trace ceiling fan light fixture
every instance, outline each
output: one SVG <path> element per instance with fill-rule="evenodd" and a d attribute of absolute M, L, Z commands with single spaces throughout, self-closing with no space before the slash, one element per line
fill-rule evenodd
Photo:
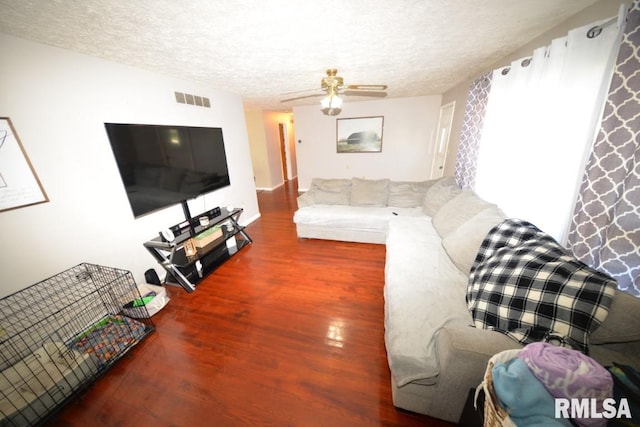
<path fill-rule="evenodd" d="M 321 102 L 321 110 L 323 114 L 332 116 L 337 115 L 341 112 L 342 100 L 339 96 L 332 93 L 323 98 Z"/>
<path fill-rule="evenodd" d="M 337 75 L 337 69 L 328 69 L 325 76 L 321 79 L 320 94 L 317 89 L 313 89 L 314 94 L 296 96 L 292 98 L 284 99 L 280 102 L 285 102 L 314 97 L 325 96 L 321 101 L 321 110 L 325 115 L 334 116 L 341 113 L 342 99 L 339 95 L 348 96 L 353 95 L 367 97 L 385 97 L 387 85 L 349 85 L 345 86 L 343 78 Z M 283 95 L 290 95 L 308 91 L 299 91 L 282 94 Z"/>

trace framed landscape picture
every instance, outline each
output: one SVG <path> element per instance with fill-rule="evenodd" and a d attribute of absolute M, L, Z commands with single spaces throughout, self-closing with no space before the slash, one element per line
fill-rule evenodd
<path fill-rule="evenodd" d="M 384 116 L 377 116 L 375 117 L 366 117 L 337 119 L 337 153 L 373 153 L 382 151 L 383 126 Z"/>
<path fill-rule="evenodd" d="M 0 211 L 8 210 L 40 203 L 48 202 L 48 198 L 9 118 L 0 116 Z"/>

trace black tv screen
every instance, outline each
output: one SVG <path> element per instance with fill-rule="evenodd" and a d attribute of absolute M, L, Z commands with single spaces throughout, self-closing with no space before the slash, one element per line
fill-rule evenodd
<path fill-rule="evenodd" d="M 104 123 L 114 155 L 135 218 L 146 214 L 230 185 L 222 128 L 155 125 Z"/>

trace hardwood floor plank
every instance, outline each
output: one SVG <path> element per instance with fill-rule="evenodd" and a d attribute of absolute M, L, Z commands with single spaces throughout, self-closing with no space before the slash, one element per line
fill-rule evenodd
<path fill-rule="evenodd" d="M 385 245 L 298 239 L 292 220 L 297 192 L 294 180 L 277 190 L 259 193 L 261 217 L 246 229 L 254 241 L 213 273 L 191 295 L 176 287 L 167 287 L 172 301 L 153 318 L 157 330 L 51 421 L 50 426 L 277 426 L 449 426 L 449 423 L 394 408 L 391 400 L 390 377 L 384 344 L 383 299 Z"/>

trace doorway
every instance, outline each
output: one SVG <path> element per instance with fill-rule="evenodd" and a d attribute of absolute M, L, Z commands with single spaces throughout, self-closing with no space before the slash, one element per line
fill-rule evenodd
<path fill-rule="evenodd" d="M 444 175 L 444 169 L 446 161 L 448 147 L 450 139 L 451 130 L 455 105 L 455 101 L 442 106 L 441 106 L 440 110 L 436 142 L 433 155 L 430 180 L 440 178 Z"/>
<path fill-rule="evenodd" d="M 289 181 L 288 164 L 289 164 L 288 159 L 287 141 L 286 132 L 286 126 L 283 122 L 278 124 L 279 130 L 279 138 L 281 158 L 281 164 L 283 177 L 284 181 Z"/>
<path fill-rule="evenodd" d="M 293 118 L 291 115 L 285 115 L 286 120 L 278 120 L 278 130 L 279 146 L 281 165 L 282 175 L 285 182 L 297 178 L 297 171 L 296 156 L 294 140 L 295 140 Z"/>

